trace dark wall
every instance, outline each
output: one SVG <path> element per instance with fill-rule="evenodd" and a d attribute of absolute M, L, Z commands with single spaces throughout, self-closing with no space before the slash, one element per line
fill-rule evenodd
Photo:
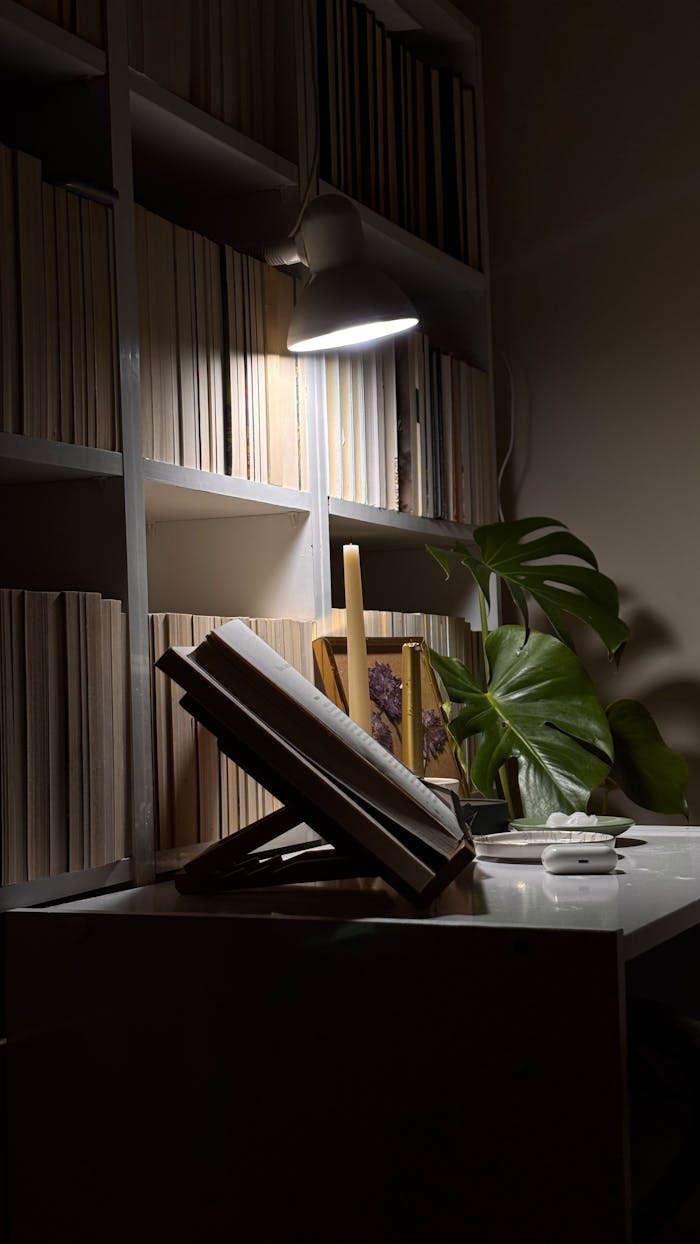
<path fill-rule="evenodd" d="M 503 496 L 506 515 L 547 514 L 564 520 L 594 548 L 603 570 L 616 580 L 633 637 L 619 673 L 609 668 L 603 655 L 592 652 L 590 667 L 606 699 L 629 695 L 642 699 L 656 716 L 665 738 L 691 761 L 691 815 L 700 818 L 700 580 L 697 544 L 700 514 L 700 166 L 700 76 L 696 67 L 700 35 L 700 6 L 693 0 L 673 0 L 661 9 L 645 0 L 462 0 L 459 6 L 481 26 L 484 61 L 488 182 L 497 394 L 501 447 L 507 442 L 512 394 L 516 442 Z"/>

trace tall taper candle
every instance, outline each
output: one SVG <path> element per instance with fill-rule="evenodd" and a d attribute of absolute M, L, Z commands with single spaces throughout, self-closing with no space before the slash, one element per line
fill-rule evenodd
<path fill-rule="evenodd" d="M 423 776 L 423 738 L 420 656 L 422 647 L 416 643 L 404 643 L 402 647 L 402 752 L 403 762 L 413 773 Z"/>
<path fill-rule="evenodd" d="M 369 733 L 371 732 L 371 721 L 368 678 L 367 650 L 364 623 L 362 587 L 360 566 L 359 545 L 346 543 L 343 548 L 343 553 L 347 635 L 349 716 Z"/>

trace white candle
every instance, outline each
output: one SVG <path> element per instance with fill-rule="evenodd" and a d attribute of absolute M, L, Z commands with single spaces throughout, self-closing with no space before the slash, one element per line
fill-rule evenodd
<path fill-rule="evenodd" d="M 343 550 L 347 638 L 349 716 L 359 725 L 369 733 L 371 732 L 371 719 L 368 680 L 367 650 L 364 623 L 362 587 L 360 566 L 359 545 L 345 544 Z"/>
<path fill-rule="evenodd" d="M 403 762 L 413 773 L 423 775 L 423 741 L 420 655 L 422 651 L 418 643 L 404 643 L 402 647 L 402 750 Z"/>

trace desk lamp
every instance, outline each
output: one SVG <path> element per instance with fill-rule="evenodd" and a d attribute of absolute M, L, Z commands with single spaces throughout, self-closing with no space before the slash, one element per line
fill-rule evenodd
<path fill-rule="evenodd" d="M 289 326 L 287 346 L 292 353 L 331 350 L 385 338 L 414 327 L 419 322 L 415 309 L 406 295 L 390 277 L 365 260 L 362 224 L 356 207 L 341 195 L 325 195 L 313 199 L 304 212 L 297 230 L 288 242 L 265 250 L 264 259 L 273 266 L 283 266 L 301 262 L 310 270 L 311 276 L 300 292 Z"/>

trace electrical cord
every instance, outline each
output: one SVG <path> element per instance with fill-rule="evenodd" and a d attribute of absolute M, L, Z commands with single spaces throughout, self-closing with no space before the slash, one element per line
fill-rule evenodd
<path fill-rule="evenodd" d="M 314 136 L 314 146 L 306 186 L 300 202 L 298 213 L 289 235 L 292 239 L 296 235 L 311 195 L 312 188 L 316 182 L 316 190 L 318 194 L 318 168 L 320 152 L 320 142 L 318 106 L 318 89 L 317 70 L 312 27 L 311 6 L 312 0 L 303 0 L 303 27 L 302 34 L 303 40 L 302 55 L 304 60 L 308 60 L 310 70 L 309 77 L 311 82 L 312 92 Z"/>
<path fill-rule="evenodd" d="M 500 521 L 504 521 L 504 515 L 502 506 L 501 493 L 503 477 L 514 448 L 515 432 L 515 389 L 512 368 L 507 355 L 504 350 L 500 349 L 500 353 L 506 368 L 508 379 L 509 405 L 509 440 L 506 452 L 497 475 L 497 502 L 498 514 Z"/>

